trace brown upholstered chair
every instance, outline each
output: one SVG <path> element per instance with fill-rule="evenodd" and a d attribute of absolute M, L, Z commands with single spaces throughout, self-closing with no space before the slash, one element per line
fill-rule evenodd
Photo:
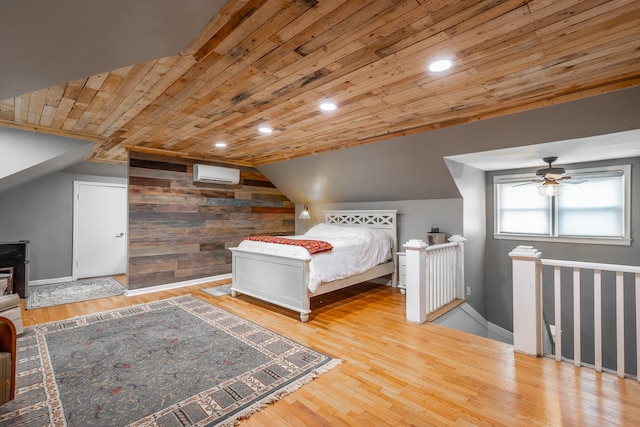
<path fill-rule="evenodd" d="M 0 405 L 1 405 L 15 398 L 16 361 L 17 345 L 16 331 L 13 322 L 5 317 L 0 317 Z"/>
<path fill-rule="evenodd" d="M 0 316 L 7 318 L 12 321 L 16 331 L 17 335 L 21 335 L 23 332 L 23 325 L 21 317 L 20 298 L 18 294 L 11 294 L 9 295 L 0 295 Z"/>

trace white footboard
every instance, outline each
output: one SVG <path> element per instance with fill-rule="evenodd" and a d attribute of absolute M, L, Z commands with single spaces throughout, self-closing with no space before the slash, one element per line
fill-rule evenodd
<path fill-rule="evenodd" d="M 308 321 L 311 310 L 310 303 L 311 297 L 334 291 L 375 278 L 391 274 L 395 283 L 395 264 L 391 262 L 378 265 L 363 273 L 343 279 L 321 283 L 316 293 L 311 293 L 308 289 L 309 265 L 310 259 L 304 259 L 258 253 L 231 247 L 233 264 L 231 293 L 234 297 L 239 292 L 253 297 L 300 313 L 300 318 L 302 322 Z"/>
<path fill-rule="evenodd" d="M 302 322 L 307 321 L 310 311 L 310 298 L 307 287 L 309 272 L 309 265 L 310 259 L 303 259 L 265 254 L 247 251 L 236 248 L 231 248 L 232 254 L 232 295 L 238 292 L 299 312 Z"/>

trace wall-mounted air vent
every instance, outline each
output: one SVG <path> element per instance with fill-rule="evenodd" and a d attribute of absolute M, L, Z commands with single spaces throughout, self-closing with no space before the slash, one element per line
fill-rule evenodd
<path fill-rule="evenodd" d="M 240 177 L 240 171 L 237 169 L 215 166 L 209 165 L 195 164 L 193 167 L 193 182 L 203 182 L 223 184 L 238 184 Z"/>

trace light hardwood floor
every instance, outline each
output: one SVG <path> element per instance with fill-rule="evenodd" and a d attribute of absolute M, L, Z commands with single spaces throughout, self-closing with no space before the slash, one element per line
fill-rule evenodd
<path fill-rule="evenodd" d="M 223 281 L 131 297 L 121 296 L 48 308 L 23 311 L 23 322 L 27 326 L 189 293 L 334 357 L 343 359 L 344 363 L 242 422 L 242 426 L 356 426 L 505 425 L 597 426 L 638 425 L 640 418 L 640 385 L 637 381 L 620 379 L 610 374 L 602 374 L 545 358 L 534 358 L 514 353 L 512 346 L 432 324 L 415 325 L 404 321 L 404 297 L 397 289 L 371 284 L 366 284 L 320 297 L 313 301 L 314 310 L 308 323 L 301 323 L 295 313 L 262 303 L 245 296 L 234 298 L 230 296 L 214 297 L 200 291 Z"/>

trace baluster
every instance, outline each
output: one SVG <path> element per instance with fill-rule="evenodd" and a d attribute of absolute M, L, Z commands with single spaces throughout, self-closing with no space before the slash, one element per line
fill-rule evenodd
<path fill-rule="evenodd" d="M 451 294 L 451 273 L 450 269 L 451 263 L 450 248 L 447 248 L 444 254 L 445 261 L 443 266 L 445 275 L 445 303 L 448 303 L 452 301 Z"/>
<path fill-rule="evenodd" d="M 616 337 L 617 345 L 617 373 L 619 377 L 624 378 L 624 303 L 624 291 L 623 287 L 624 281 L 624 273 L 619 271 L 616 274 L 616 325 L 617 339 Z"/>
<path fill-rule="evenodd" d="M 433 308 L 437 310 L 441 306 L 442 302 L 442 286 L 440 270 L 440 264 L 441 260 L 440 258 L 440 254 L 437 250 L 435 253 L 434 272 L 435 279 L 437 292 L 437 302 Z"/>
<path fill-rule="evenodd" d="M 433 296 L 433 286 L 431 274 L 431 265 L 432 259 L 431 254 L 427 251 L 427 259 L 425 267 L 426 271 L 425 273 L 426 289 L 425 296 L 426 294 L 426 306 L 427 314 L 431 312 L 434 299 Z"/>
<path fill-rule="evenodd" d="M 437 309 L 439 303 L 439 299 L 437 271 L 437 254 L 434 253 L 432 258 L 430 275 L 432 279 L 433 300 L 432 301 L 432 311 Z"/>
<path fill-rule="evenodd" d="M 456 287 L 457 283 L 456 278 L 457 274 L 456 269 L 456 247 L 452 247 L 450 250 L 450 256 L 449 269 L 451 277 L 450 286 L 450 291 L 451 295 L 450 300 L 452 301 L 456 299 Z"/>
<path fill-rule="evenodd" d="M 452 263 L 452 255 L 451 248 L 447 248 L 447 259 L 445 267 L 447 274 L 447 302 L 451 302 L 454 300 L 453 295 L 453 286 Z"/>
<path fill-rule="evenodd" d="M 431 258 L 429 264 L 429 277 L 431 280 L 431 306 L 429 312 L 432 312 L 438 305 L 438 279 L 435 274 L 435 270 L 436 260 L 435 254 L 431 254 Z"/>
<path fill-rule="evenodd" d="M 445 277 L 443 269 L 443 264 L 444 254 L 443 250 L 439 250 L 438 257 L 438 271 L 440 286 L 440 300 L 439 307 L 442 307 L 445 302 L 445 298 L 446 286 Z"/>
<path fill-rule="evenodd" d="M 636 363 L 636 379 L 640 382 L 640 273 L 635 273 L 635 289 L 636 303 L 635 307 L 636 317 L 636 354 L 637 358 Z"/>
<path fill-rule="evenodd" d="M 452 268 L 453 274 L 452 289 L 453 299 L 458 298 L 458 287 L 459 275 L 457 263 L 458 263 L 457 259 L 458 255 L 458 248 L 454 246 L 452 253 Z"/>
<path fill-rule="evenodd" d="M 595 369 L 598 373 L 602 371 L 602 312 L 601 289 L 601 270 L 594 270 L 594 336 L 595 358 Z"/>
<path fill-rule="evenodd" d="M 444 281 L 445 293 L 445 304 L 446 304 L 452 301 L 450 293 L 451 288 L 451 284 L 450 279 L 451 281 L 450 268 L 450 248 L 448 248 L 444 251 L 443 256 L 444 261 L 443 264 L 443 272 L 445 277 Z"/>
<path fill-rule="evenodd" d="M 434 276 L 434 271 L 435 255 L 433 251 L 427 251 L 428 259 L 428 264 L 427 277 L 429 281 L 429 287 L 430 303 L 428 307 L 428 314 L 432 312 L 437 304 L 437 283 Z"/>
<path fill-rule="evenodd" d="M 442 306 L 443 298 L 443 292 L 442 279 L 441 268 L 442 256 L 441 251 L 436 251 L 435 255 L 436 261 L 435 263 L 436 265 L 435 271 L 438 293 L 436 309 Z"/>
<path fill-rule="evenodd" d="M 438 309 L 442 304 L 442 288 L 441 265 L 441 255 L 440 251 L 436 251 L 435 254 L 434 272 L 435 278 L 437 285 L 437 305 L 433 308 Z"/>
<path fill-rule="evenodd" d="M 581 310 L 580 305 L 580 268 L 573 268 L 573 287 L 574 319 L 574 366 L 581 367 L 581 318 L 580 314 Z"/>
<path fill-rule="evenodd" d="M 555 353 L 555 357 L 556 361 L 562 361 L 562 336 L 561 313 L 561 267 L 555 265 L 554 270 L 554 284 L 555 306 Z"/>
<path fill-rule="evenodd" d="M 446 286 L 445 277 L 443 269 L 444 261 L 443 263 L 444 257 L 444 253 L 441 249 L 438 252 L 438 268 L 437 270 L 439 286 L 439 301 L 438 308 L 442 307 L 445 303 L 445 298 Z"/>

